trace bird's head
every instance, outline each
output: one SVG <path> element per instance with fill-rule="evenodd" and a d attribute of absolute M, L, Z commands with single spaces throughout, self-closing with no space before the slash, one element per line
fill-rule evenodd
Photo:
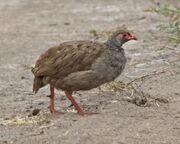
<path fill-rule="evenodd" d="M 109 45 L 107 46 L 115 47 L 119 47 L 119 48 L 125 43 L 131 40 L 137 40 L 137 38 L 129 33 L 129 32 L 119 30 L 119 31 L 114 32 L 108 39 L 106 43 L 107 44 Z"/>

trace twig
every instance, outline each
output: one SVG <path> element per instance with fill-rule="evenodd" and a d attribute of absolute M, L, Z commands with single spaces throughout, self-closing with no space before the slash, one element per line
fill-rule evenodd
<path fill-rule="evenodd" d="M 165 73 L 165 71 L 164 70 L 159 72 L 155 71 L 153 73 L 142 76 L 138 78 L 136 78 L 130 82 L 126 84 L 127 86 L 135 82 L 136 81 L 141 80 L 142 82 L 145 78 L 156 75 L 163 73 Z"/>

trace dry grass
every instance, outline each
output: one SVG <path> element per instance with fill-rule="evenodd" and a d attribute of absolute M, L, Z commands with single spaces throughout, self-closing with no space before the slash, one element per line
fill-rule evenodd
<path fill-rule="evenodd" d="M 150 106 L 152 102 L 157 101 L 155 102 L 166 103 L 170 102 L 166 99 L 162 98 L 157 98 L 153 96 L 148 94 L 149 93 L 145 93 L 141 87 L 141 86 L 145 81 L 154 76 L 164 73 L 164 71 L 161 71 L 159 72 L 156 71 L 150 74 L 146 75 L 145 75 L 130 81 L 131 82 L 125 83 L 121 81 L 116 81 L 109 83 L 105 85 L 106 88 L 112 91 L 119 92 L 125 91 L 124 92 L 130 97 L 126 98 L 127 101 L 135 104 L 138 106 L 144 107 L 148 107 Z"/>

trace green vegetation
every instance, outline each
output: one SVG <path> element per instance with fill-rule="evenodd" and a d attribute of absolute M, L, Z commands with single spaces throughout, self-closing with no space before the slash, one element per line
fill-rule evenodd
<path fill-rule="evenodd" d="M 152 10 L 167 17 L 169 17 L 169 23 L 167 24 L 163 24 L 159 25 L 160 30 L 162 30 L 166 31 L 169 35 L 168 34 L 168 39 L 172 42 L 178 43 L 179 45 L 180 41 L 180 8 L 177 8 L 173 6 L 169 5 L 165 5 L 154 9 Z"/>

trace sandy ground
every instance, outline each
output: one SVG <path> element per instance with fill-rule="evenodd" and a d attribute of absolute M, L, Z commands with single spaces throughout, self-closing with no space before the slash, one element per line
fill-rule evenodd
<path fill-rule="evenodd" d="M 178 45 L 170 43 L 162 39 L 166 34 L 158 30 L 157 25 L 168 22 L 167 18 L 148 10 L 160 4 L 165 4 L 180 5 L 178 0 L 145 1 L 145 0 L 75 0 L 0 0 L 0 110 L 0 144 L 55 144 L 150 144 L 180 144 L 180 50 Z M 95 40 L 94 36 L 89 32 L 93 30 L 100 31 L 107 31 L 125 25 L 135 33 L 139 40 L 137 42 L 131 41 L 124 46 L 128 60 L 126 68 L 122 75 L 117 79 L 121 81 L 132 80 L 143 76 L 150 75 L 142 84 L 140 89 L 145 93 L 155 98 L 153 99 L 148 98 L 150 105 L 146 107 L 141 107 L 127 101 L 126 98 L 132 98 L 132 95 L 126 91 L 114 91 L 107 89 L 102 90 L 96 89 L 90 91 L 74 93 L 74 96 L 83 108 L 85 110 L 90 110 L 100 113 L 97 115 L 83 117 L 76 115 L 68 100 L 64 96 L 63 92 L 56 92 L 56 108 L 66 113 L 64 115 L 54 116 L 50 114 L 48 109 L 49 99 L 49 87 L 43 89 L 36 95 L 32 93 L 32 88 L 33 76 L 30 71 L 29 67 L 34 64 L 38 56 L 49 47 L 68 40 L 86 39 Z M 35 116 L 31 116 L 33 109 L 39 109 L 40 113 Z M 160 98 L 166 100 L 166 102 L 156 101 Z M 98 40 L 104 41 L 105 37 Z"/>

